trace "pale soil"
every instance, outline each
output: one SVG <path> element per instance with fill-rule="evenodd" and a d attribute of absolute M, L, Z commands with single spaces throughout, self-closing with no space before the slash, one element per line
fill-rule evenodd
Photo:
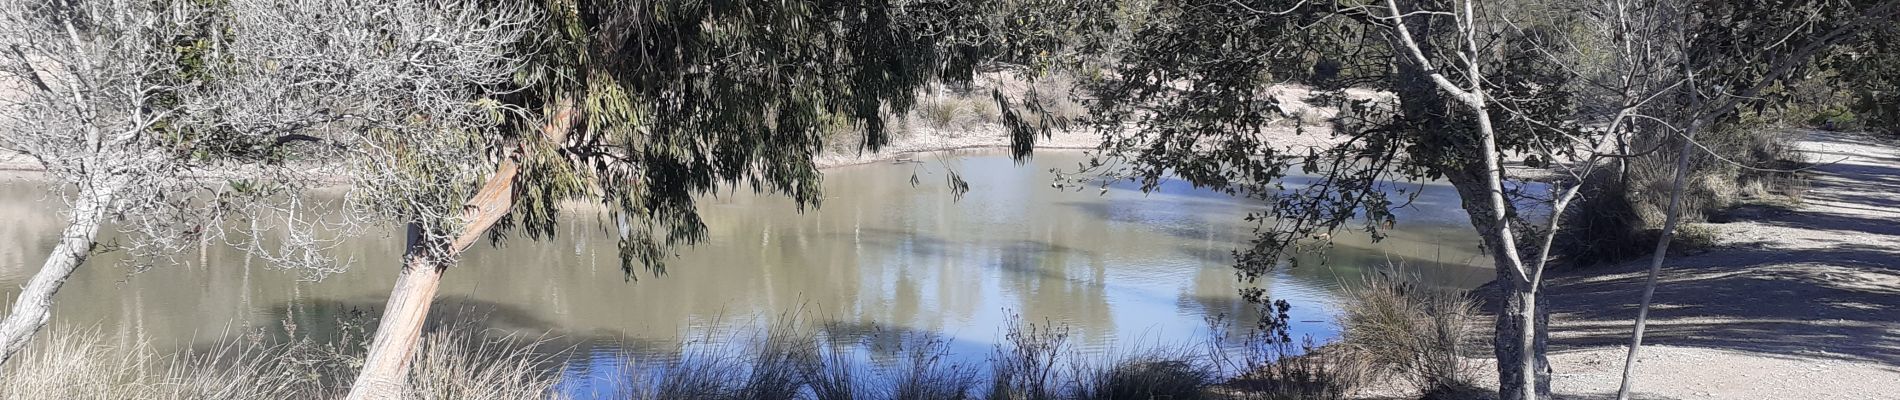
<path fill-rule="evenodd" d="M 1752 207 L 1743 209 L 1730 223 L 1708 224 L 1718 232 L 1719 247 L 1700 254 L 1670 258 L 1661 274 L 1634 385 L 1640 399 L 1900 399 L 1900 149 L 1900 145 L 1863 136 L 1814 131 L 1798 148 L 1817 166 L 1810 170 L 1811 187 L 1795 208 Z M 1550 280 L 1552 388 L 1559 398 L 1585 399 L 1614 398 L 1648 262 L 1640 260 L 1612 268 L 1563 272 Z M 1495 382 L 1495 377 L 1483 376 L 1478 382 Z"/>
<path fill-rule="evenodd" d="M 910 132 L 896 135 L 881 151 L 874 153 L 853 151 L 848 144 L 819 155 L 815 160 L 821 168 L 855 165 L 895 160 L 908 161 L 929 157 L 931 153 L 955 150 L 1003 150 L 1010 146 L 1010 135 L 1000 123 L 970 124 L 954 127 L 932 127 L 912 117 L 893 118 L 892 124 L 909 124 L 914 127 Z M 1289 116 L 1284 125 L 1271 128 L 1259 133 L 1262 140 L 1292 154 L 1304 154 L 1309 147 L 1322 149 L 1344 142 L 1346 138 L 1335 136 L 1326 121 L 1339 113 L 1335 108 L 1307 103 L 1312 91 L 1300 85 L 1278 85 L 1265 90 L 1277 99 L 1282 113 Z M 1037 149 L 1086 150 L 1096 149 L 1103 139 L 1101 131 L 1088 129 L 1054 131 L 1051 137 L 1037 138 Z M 1522 164 L 1524 154 L 1510 154 L 1505 157 L 1506 176 L 1521 181 L 1545 181 L 1558 178 L 1551 169 L 1528 167 Z M 1360 89 L 1347 89 L 1346 97 L 1359 100 L 1394 101 L 1393 94 Z M 1001 87 L 1009 95 L 1021 97 L 1021 81 L 1004 78 L 983 80 L 983 85 Z M 986 98 L 951 98 L 964 101 L 990 101 Z M 1296 129 L 1298 124 L 1305 124 L 1304 129 Z"/>
<path fill-rule="evenodd" d="M 819 155 L 815 161 L 822 168 L 862 164 L 894 160 L 911 160 L 926 156 L 930 153 L 953 150 L 992 150 L 1007 149 L 1012 142 L 1008 131 L 998 122 L 960 124 L 952 127 L 931 126 L 915 117 L 896 117 L 889 123 L 910 125 L 909 132 L 894 135 L 893 140 L 877 153 L 853 151 L 849 144 Z M 1329 127 L 1319 123 L 1338 114 L 1334 108 L 1308 105 L 1305 100 L 1311 92 L 1301 86 L 1281 85 L 1266 90 L 1280 100 L 1282 112 L 1293 117 L 1287 120 L 1287 126 L 1271 128 L 1261 133 L 1266 141 L 1281 149 L 1297 149 L 1302 152 L 1308 148 L 1330 146 L 1343 140 L 1332 135 Z M 1036 149 L 1085 150 L 1096 149 L 1103 139 L 1101 131 L 1089 129 L 1071 129 L 1052 132 L 1051 137 L 1037 137 Z M 1008 95 L 1022 97 L 1024 81 L 1008 78 L 984 78 L 979 87 L 1000 87 Z M 1363 90 L 1348 90 L 1347 96 L 1358 99 L 1390 99 L 1391 95 Z M 985 95 L 973 97 L 950 97 L 950 101 L 990 102 Z M 1308 123 L 1303 132 L 1292 126 L 1299 123 Z M 926 98 L 925 103 L 942 100 Z M 984 89 L 976 93 L 987 93 Z"/>
<path fill-rule="evenodd" d="M 933 153 L 958 150 L 1007 150 L 1012 139 L 1002 126 L 980 126 L 966 129 L 927 129 L 896 137 L 880 151 L 874 153 L 838 150 L 821 153 L 815 160 L 819 167 L 826 168 L 898 160 L 906 161 L 929 157 Z M 1034 148 L 1048 150 L 1095 150 L 1102 141 L 1101 133 L 1090 130 L 1066 130 L 1053 132 L 1050 137 L 1038 138 Z M 1317 133 L 1311 130 L 1303 134 L 1296 134 L 1293 128 L 1276 128 L 1265 133 L 1271 142 L 1283 148 L 1296 149 L 1325 146 L 1338 140 L 1323 131 Z"/>
<path fill-rule="evenodd" d="M 1007 149 L 1010 145 L 1010 135 L 1000 126 L 975 126 L 967 129 L 925 129 L 896 137 L 878 152 L 860 152 L 849 149 L 842 149 L 825 152 L 815 158 L 816 164 L 822 168 L 864 164 L 893 160 L 910 160 L 923 156 L 927 153 L 956 150 Z M 1090 131 L 1066 130 L 1052 133 L 1051 137 L 1037 139 L 1036 149 L 1070 149 L 1075 150 L 1094 149 L 1101 140 L 1101 135 Z"/>

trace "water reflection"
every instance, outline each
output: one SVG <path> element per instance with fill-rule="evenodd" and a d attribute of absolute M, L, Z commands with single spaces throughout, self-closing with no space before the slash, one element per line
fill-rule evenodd
<path fill-rule="evenodd" d="M 1099 349 L 1122 340 L 1198 339 L 1208 315 L 1254 316 L 1236 295 L 1239 286 L 1229 265 L 1233 249 L 1245 244 L 1252 226 L 1241 219 L 1254 205 L 1171 181 L 1152 194 L 1117 185 L 1104 192 L 1051 190 L 1049 168 L 1075 165 L 1078 154 L 1044 153 L 1021 167 L 1004 156 L 979 154 L 920 164 L 878 164 L 828 170 L 823 208 L 802 213 L 788 200 L 735 191 L 708 198 L 704 212 L 712 238 L 698 247 L 681 249 L 666 275 L 623 279 L 613 242 L 592 211 L 575 211 L 555 241 L 514 240 L 472 250 L 444 282 L 437 315 L 468 315 L 484 328 L 535 335 L 551 332 L 582 352 L 576 371 L 612 371 L 616 354 L 673 349 L 719 325 L 754 325 L 791 310 L 800 310 L 806 324 L 932 333 L 950 338 L 957 349 L 983 358 L 1010 317 L 1068 324 L 1080 349 Z M 112 253 L 95 258 L 60 292 L 55 318 L 63 323 L 100 326 L 124 340 L 149 339 L 160 345 L 204 343 L 244 330 L 278 329 L 289 321 L 307 333 L 334 334 L 335 320 L 353 315 L 376 315 L 393 280 L 401 243 L 391 229 L 354 239 L 339 248 L 357 261 L 350 271 L 319 282 L 299 282 L 295 273 L 273 269 L 226 247 L 208 246 L 181 264 L 132 275 Z M 1401 211 L 1399 230 L 1381 243 L 1346 235 L 1331 252 L 1259 280 L 1271 296 L 1292 302 L 1295 335 L 1331 336 L 1332 292 L 1378 265 L 1399 264 L 1446 285 L 1473 286 L 1488 279 L 1470 232 L 1449 187 L 1424 184 L 1419 207 Z M 59 203 L 33 182 L 0 183 L 0 217 L 14 222 L 0 226 L 0 288 L 9 299 L 38 266 L 60 228 Z M 971 191 L 959 201 L 940 185 L 947 164 L 971 182 Z M 926 184 L 912 186 L 913 174 Z"/>

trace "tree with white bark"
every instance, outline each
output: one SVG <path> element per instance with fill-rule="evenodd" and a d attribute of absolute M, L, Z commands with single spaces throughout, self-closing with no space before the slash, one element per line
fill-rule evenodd
<path fill-rule="evenodd" d="M 1665 221 L 1656 240 L 1634 322 L 1617 399 L 1630 399 L 1634 390 L 1633 381 L 1658 276 L 1665 263 L 1674 232 L 1683 220 L 1682 207 L 1686 178 L 1697 165 L 1697 158 L 1733 164 L 1697 141 L 1698 134 L 1710 130 L 1759 128 L 1736 121 L 1744 108 L 1760 109 L 1790 104 L 1790 97 L 1769 94 L 1805 79 L 1829 53 L 1850 52 L 1891 29 L 1900 19 L 1900 0 L 1844 1 L 1709 1 L 1676 7 L 1660 2 L 1617 1 L 1618 21 L 1627 26 L 1652 26 L 1647 32 L 1637 30 L 1624 43 L 1676 45 L 1677 52 L 1661 64 L 1673 66 L 1673 74 L 1635 75 L 1626 81 L 1669 77 L 1679 83 L 1677 107 L 1644 115 L 1658 123 L 1662 135 L 1652 135 L 1649 141 L 1659 146 L 1667 144 L 1676 147 Z M 1847 74 L 1847 83 L 1876 84 L 1887 77 L 1877 74 Z"/>
<path fill-rule="evenodd" d="M 1737 104 L 1786 79 L 1819 49 L 1845 39 L 1835 31 L 1893 19 L 1889 2 L 1813 3 L 1805 23 L 1766 24 L 1785 30 L 1749 31 L 1775 19 L 1767 6 L 1739 7 L 1715 1 L 1682 3 L 1636 1 L 1488 3 L 1467 0 L 1277 1 L 1212 0 L 1156 3 L 1148 18 L 1104 64 L 1103 79 L 1087 84 L 1096 123 L 1103 128 L 1107 173 L 1155 187 L 1166 176 L 1266 201 L 1270 208 L 1248 218 L 1260 224 L 1253 245 L 1238 252 L 1237 266 L 1249 281 L 1284 263 L 1286 253 L 1350 225 L 1379 236 L 1397 222 L 1392 212 L 1416 192 L 1413 180 L 1444 179 L 1456 190 L 1497 276 L 1487 294 L 1497 307 L 1493 342 L 1502 399 L 1548 398 L 1550 367 L 1545 357 L 1549 305 L 1542 295 L 1556 237 L 1566 216 L 1588 211 L 1571 207 L 1592 176 L 1666 144 L 1690 144 L 1694 130 L 1732 117 Z M 1287 151 L 1260 134 L 1285 118 L 1267 86 L 1291 81 L 1315 86 L 1315 99 L 1341 108 L 1329 123 L 1337 144 Z M 1509 179 L 1503 167 L 1511 159 L 1560 172 L 1547 191 L 1530 192 Z M 1397 101 L 1383 102 L 1346 96 L 1344 89 L 1373 89 L 1392 93 Z M 1242 295 L 1265 305 L 1264 291 L 1250 288 Z M 1520 214 L 1526 205 L 1542 214 L 1532 221 Z M 1729 40 L 1778 36 L 1783 41 Z M 1758 47 L 1709 47 L 1744 42 Z M 1286 179 L 1296 171 L 1313 178 Z"/>
<path fill-rule="evenodd" d="M 524 2 L 397 0 L 365 3 L 335 0 L 234 0 L 228 4 L 231 57 L 253 61 L 234 74 L 279 83 L 257 96 L 319 122 L 306 134 L 328 151 L 320 162 L 349 183 L 343 224 L 403 225 L 406 245 L 401 274 L 360 378 L 350 392 L 353 398 L 390 398 L 401 394 L 405 366 L 413 357 L 427 307 L 442 273 L 459 252 L 477 243 L 487 228 L 499 221 L 516 192 L 509 185 L 517 178 L 517 152 L 509 151 L 527 143 L 560 142 L 561 127 L 538 132 L 522 131 L 508 122 L 538 119 L 540 112 L 504 102 L 502 97 L 525 89 L 515 80 L 530 64 L 522 44 L 543 20 L 540 11 Z"/>
<path fill-rule="evenodd" d="M 519 87 L 510 84 L 525 62 L 517 50 L 535 19 L 531 8 L 474 1 L 395 1 L 364 3 L 335 0 L 238 0 L 226 2 L 62 1 L 11 3 L 0 8 L 1 81 L 8 89 L 0 103 L 0 146 L 38 160 L 71 207 L 69 225 L 43 268 L 31 279 L 0 326 L 0 362 L 20 350 L 48 320 L 57 288 L 98 249 L 97 236 L 110 224 L 128 233 L 118 246 L 137 258 L 157 261 L 186 246 L 214 241 L 235 245 L 278 266 L 320 275 L 342 270 L 325 250 L 335 241 L 321 232 L 353 232 L 356 225 L 386 221 L 382 216 L 401 215 L 440 228 L 461 222 L 459 208 L 440 205 L 464 197 L 451 183 L 476 181 L 491 173 L 490 151 L 509 109 L 493 97 Z M 334 220 L 308 216 L 302 190 L 338 177 L 352 181 L 347 205 L 359 211 Z"/>
<path fill-rule="evenodd" d="M 109 175 L 86 169 L 70 176 L 81 182 L 104 179 L 201 185 L 218 194 L 239 186 L 257 197 L 297 199 L 301 181 L 273 175 L 305 170 L 349 181 L 343 220 L 299 218 L 294 204 L 263 208 L 282 218 L 300 246 L 274 250 L 250 240 L 251 251 L 275 250 L 273 262 L 335 272 L 315 231 L 353 232 L 360 224 L 396 224 L 406 230 L 404 261 L 350 398 L 398 397 L 437 287 L 463 250 L 516 228 L 537 239 L 551 235 L 563 202 L 586 199 L 603 203 L 630 280 L 639 266 L 660 273 L 671 246 L 703 240 L 705 233 L 693 203 L 695 196 L 733 185 L 787 195 L 804 205 L 817 206 L 819 177 L 812 159 L 832 129 L 862 132 L 866 151 L 889 142 L 882 117 L 907 110 L 924 84 L 940 80 L 970 80 L 979 61 L 1001 56 L 996 32 L 975 27 L 1023 25 L 1022 20 L 995 20 L 991 2 L 810 1 L 722 7 L 696 2 L 613 4 L 559 0 L 542 3 L 398 0 L 367 3 L 337 0 L 232 0 L 193 10 L 198 29 L 126 39 L 151 64 L 128 66 L 110 87 L 151 76 L 185 78 L 182 107 L 175 122 L 125 123 L 125 131 L 176 126 L 183 138 L 147 147 L 229 163 L 161 177 Z M 16 36 L 36 39 L 63 20 L 39 21 L 41 9 L 86 9 L 95 5 L 57 2 L 16 9 L 17 19 L 39 23 Z M 55 154 L 40 148 L 21 149 L 48 160 L 49 170 L 71 160 L 128 161 L 124 154 Z M 132 99 L 97 108 L 144 110 L 174 103 Z M 191 38 L 197 53 L 178 53 L 157 38 Z M 90 66 L 116 56 L 75 50 Z M 192 228 L 221 233 L 217 219 L 198 219 Z M 235 147 L 208 158 L 197 146 Z M 120 168 L 141 174 L 180 168 Z M 21 56 L 21 68 L 40 65 L 34 56 Z M 187 191 L 153 189 L 161 199 Z M 71 267 L 41 274 L 65 279 Z M 84 19 L 71 22 L 83 30 L 95 21 Z M 90 249 L 90 236 L 70 248 Z M 123 8 L 163 3 L 107 4 Z M 211 180 L 186 179 L 193 174 L 219 177 Z M 135 27 L 146 22 L 114 19 Z"/>
<path fill-rule="evenodd" d="M 484 239 L 518 231 L 537 239 L 554 235 L 563 203 L 592 200 L 603 205 L 608 233 L 618 238 L 623 272 L 632 280 L 640 267 L 659 275 L 674 246 L 694 243 L 707 237 L 695 205 L 696 197 L 733 186 L 788 196 L 803 206 L 819 205 L 819 174 L 813 159 L 831 132 L 843 128 L 862 135 L 863 149 L 874 151 L 889 141 L 883 115 L 906 111 L 927 82 L 970 79 L 976 66 L 999 49 L 981 28 L 992 2 L 825 0 L 718 5 L 688 1 L 662 1 L 627 4 L 555 0 L 528 7 L 541 17 L 517 38 L 515 25 L 475 28 L 480 37 L 448 36 L 447 44 L 502 37 L 516 43 L 510 52 L 491 54 L 488 41 L 477 50 L 443 52 L 444 56 L 492 57 L 497 72 L 510 71 L 507 81 L 459 82 L 427 100 L 442 107 L 415 107 L 391 114 L 386 108 L 416 104 L 409 85 L 433 75 L 423 70 L 389 82 L 394 91 L 351 95 L 384 110 L 359 110 L 369 130 L 345 130 L 323 139 L 346 149 L 364 215 L 406 226 L 407 252 L 349 399 L 377 399 L 398 397 L 438 285 L 463 251 Z M 326 21 L 315 21 L 285 34 L 312 35 L 311 52 L 356 37 Z M 393 41 L 398 49 L 413 44 L 426 54 L 441 45 L 422 37 Z M 369 57 L 337 63 L 344 72 L 379 60 Z M 300 21 L 273 21 L 263 25 L 299 27 Z M 311 10 L 346 16 L 368 12 Z M 476 22 L 507 20 L 485 16 Z"/>
<path fill-rule="evenodd" d="M 115 227 L 125 233 L 115 247 L 140 258 L 164 257 L 195 243 L 223 238 L 255 244 L 245 231 L 226 233 L 220 221 L 258 217 L 292 206 L 270 198 L 281 189 L 302 182 L 295 171 L 281 168 L 290 126 L 298 123 L 271 112 L 240 120 L 224 120 L 217 98 L 232 82 L 214 80 L 223 56 L 211 12 L 191 2 L 72 0 L 68 1 L 17 1 L 0 5 L 0 148 L 28 157 L 44 168 L 49 187 L 69 206 L 67 224 L 44 263 L 13 300 L 11 310 L 0 323 L 0 364 L 17 354 L 50 318 L 56 293 L 70 275 L 103 246 L 97 241 L 102 231 Z"/>

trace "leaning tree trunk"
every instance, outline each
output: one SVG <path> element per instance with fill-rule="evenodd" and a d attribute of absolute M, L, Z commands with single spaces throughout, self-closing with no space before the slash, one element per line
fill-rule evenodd
<path fill-rule="evenodd" d="M 1680 222 L 1682 197 L 1687 173 L 1690 167 L 1691 151 L 1700 123 L 1692 120 L 1682 138 L 1683 142 L 1678 152 L 1664 226 L 1660 232 L 1651 259 L 1651 264 L 1647 272 L 1637 315 L 1634 322 L 1630 345 L 1627 351 L 1617 398 L 1619 400 L 1629 400 L 1632 394 L 1635 367 L 1642 344 L 1660 270 L 1665 260 L 1675 232 Z"/>
<path fill-rule="evenodd" d="M 401 397 L 407 371 L 417 348 L 427 315 L 438 290 L 443 273 L 451 263 L 435 258 L 430 249 L 437 246 L 418 224 L 412 223 L 407 226 L 407 242 L 402 269 L 386 304 L 363 367 L 349 394 L 349 399 L 393 399 Z"/>
<path fill-rule="evenodd" d="M 443 275 L 453 263 L 452 258 L 479 240 L 485 232 L 503 217 L 511 209 L 513 184 L 518 169 L 513 161 L 504 161 L 499 169 L 467 203 L 462 231 L 453 239 L 427 234 L 424 228 L 414 223 L 408 225 L 404 264 L 386 305 L 363 366 L 347 398 L 352 400 L 389 399 L 400 398 L 429 311 Z"/>
<path fill-rule="evenodd" d="M 512 209 L 515 181 L 520 169 L 515 159 L 503 159 L 497 169 L 465 204 L 461 231 L 451 239 L 431 239 L 439 236 L 429 235 L 418 225 L 410 224 L 404 264 L 371 344 L 362 369 L 347 398 L 351 400 L 390 399 L 400 398 L 428 312 L 443 275 L 453 264 L 453 258 L 474 244 Z M 541 126 L 541 139 L 554 144 L 563 143 L 567 133 L 580 117 L 571 99 L 557 101 L 557 112 L 548 125 Z M 430 240 L 447 240 L 447 243 L 437 243 Z"/>
<path fill-rule="evenodd" d="M 11 311 L 0 323 L 0 364 L 4 364 L 25 347 L 33 336 L 50 320 L 53 298 L 62 285 L 89 256 L 104 220 L 106 204 L 110 202 L 110 195 L 94 190 L 84 190 L 74 204 L 68 225 L 62 232 L 58 243 L 41 268 L 31 279 L 14 301 Z"/>
<path fill-rule="evenodd" d="M 453 239 L 427 234 L 423 228 L 413 223 L 408 226 L 408 237 L 403 268 L 387 302 L 361 371 L 347 398 L 351 400 L 395 399 L 400 397 L 427 315 L 444 273 L 454 263 L 452 259 L 481 239 L 483 235 L 511 210 L 515 178 L 519 168 L 513 160 L 504 160 L 496 171 L 466 204 L 461 230 Z M 560 115 L 563 121 L 570 120 L 566 112 Z M 564 133 L 565 125 L 557 127 Z"/>

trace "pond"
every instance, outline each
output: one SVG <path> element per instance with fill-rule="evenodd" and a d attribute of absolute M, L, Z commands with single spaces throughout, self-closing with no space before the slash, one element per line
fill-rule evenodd
<path fill-rule="evenodd" d="M 804 324 L 928 333 L 947 338 L 959 357 L 986 357 L 1011 319 L 1068 326 L 1077 349 L 1101 352 L 1129 342 L 1193 341 L 1206 336 L 1210 315 L 1253 321 L 1230 263 L 1231 253 L 1251 236 L 1252 224 L 1242 218 L 1259 204 L 1169 181 L 1151 194 L 1126 185 L 1077 192 L 1053 189 L 1051 168 L 1074 168 L 1082 153 L 1044 152 L 1023 166 L 995 152 L 920 156 L 919 162 L 866 164 L 827 170 L 823 208 L 800 213 L 789 200 L 742 190 L 710 197 L 701 202 L 711 240 L 682 250 L 663 276 L 641 273 L 631 282 L 620 271 L 614 242 L 590 211 L 574 212 L 556 239 L 538 242 L 520 238 L 474 249 L 446 276 L 436 307 L 439 315 L 457 315 L 483 329 L 556 337 L 574 350 L 569 375 L 609 374 L 620 354 L 673 349 L 718 328 L 761 328 L 792 314 Z M 58 295 L 54 325 L 94 327 L 118 341 L 146 340 L 160 347 L 203 345 L 251 330 L 333 332 L 339 320 L 377 313 L 394 279 L 401 242 L 391 231 L 366 234 L 339 247 L 353 261 L 348 271 L 312 283 L 226 247 L 206 246 L 176 263 L 134 273 L 109 252 L 85 265 Z M 1390 263 L 1440 284 L 1471 288 L 1491 278 L 1451 188 L 1428 183 L 1412 206 L 1400 211 L 1395 233 L 1377 244 L 1357 235 L 1341 235 L 1324 260 L 1280 269 L 1252 284 L 1291 304 L 1292 335 L 1324 340 L 1338 334 L 1331 318 L 1338 288 Z M 36 183 L 14 180 L 0 187 L 0 283 L 9 300 L 37 269 L 61 228 L 60 203 Z M 953 168 L 971 184 L 968 194 L 956 199 L 943 183 L 946 168 Z"/>

